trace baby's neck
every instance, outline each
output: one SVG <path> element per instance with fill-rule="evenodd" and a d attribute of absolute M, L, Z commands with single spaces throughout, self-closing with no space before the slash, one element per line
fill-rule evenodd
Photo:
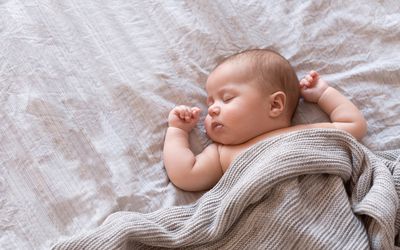
<path fill-rule="evenodd" d="M 291 127 L 291 120 L 289 119 L 277 119 L 268 124 L 268 127 L 266 128 L 264 133 L 269 133 L 273 132 L 277 130 L 281 130 L 286 128 Z"/>
<path fill-rule="evenodd" d="M 244 143 L 245 144 L 249 143 L 252 144 L 256 142 L 254 141 L 258 141 L 277 135 L 283 133 L 288 130 L 290 130 L 291 125 L 291 121 L 290 120 L 286 121 L 280 120 L 282 121 L 276 121 L 276 123 L 273 123 L 273 125 L 264 130 L 265 131 L 255 136 Z"/>
<path fill-rule="evenodd" d="M 254 137 L 243 143 L 231 145 L 227 145 L 221 144 L 219 145 L 220 161 L 224 173 L 230 165 L 233 160 L 241 153 L 253 145 L 266 139 L 291 131 L 292 127 L 288 124 L 281 124 L 281 126 L 275 128 L 264 132 Z"/>

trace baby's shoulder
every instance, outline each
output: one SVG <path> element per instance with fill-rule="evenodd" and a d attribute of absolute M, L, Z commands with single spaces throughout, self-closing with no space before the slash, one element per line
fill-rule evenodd
<path fill-rule="evenodd" d="M 336 128 L 334 124 L 331 122 L 322 122 L 318 123 L 302 124 L 295 125 L 290 127 L 290 129 L 286 132 L 291 132 L 305 129 L 318 128 Z"/>
<path fill-rule="evenodd" d="M 224 173 L 227 169 L 228 169 L 231 163 L 237 156 L 251 146 L 246 143 L 238 145 L 229 145 L 217 144 L 216 146 L 218 150 L 220 162 L 222 168 Z"/>

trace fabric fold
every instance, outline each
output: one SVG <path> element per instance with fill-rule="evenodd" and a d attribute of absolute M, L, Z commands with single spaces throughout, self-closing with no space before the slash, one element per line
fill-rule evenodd
<path fill-rule="evenodd" d="M 260 142 L 247 150 L 236 159 L 216 186 L 206 193 L 194 204 L 163 209 L 147 214 L 132 212 L 118 212 L 109 216 L 100 227 L 60 242 L 53 246 L 53 249 L 133 249 L 154 247 L 165 248 L 214 249 L 253 248 L 263 246 L 269 249 L 335 249 L 339 248 L 352 249 L 392 249 L 398 232 L 397 215 L 399 203 L 398 188 L 400 182 L 396 174 L 400 166 L 398 160 L 400 150 L 376 153 L 371 151 L 345 132 L 332 129 L 309 129 L 278 136 Z"/>

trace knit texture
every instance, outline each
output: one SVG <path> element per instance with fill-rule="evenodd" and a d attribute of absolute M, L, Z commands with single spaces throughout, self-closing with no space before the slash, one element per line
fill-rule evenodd
<path fill-rule="evenodd" d="M 258 248 L 281 249 L 395 249 L 395 239 L 399 229 L 398 207 L 399 203 L 399 188 L 400 150 L 374 153 L 358 142 L 347 133 L 332 129 L 310 129 L 277 136 L 258 143 L 240 155 L 233 163 L 216 186 L 205 194 L 194 204 L 158 210 L 147 214 L 132 212 L 118 212 L 110 215 L 102 225 L 94 230 L 60 242 L 52 249 L 148 249 L 153 247 L 166 248 L 210 249 L 254 249 Z"/>

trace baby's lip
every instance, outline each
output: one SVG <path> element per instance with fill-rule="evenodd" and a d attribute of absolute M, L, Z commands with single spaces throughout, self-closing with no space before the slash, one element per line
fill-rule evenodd
<path fill-rule="evenodd" d="M 219 122 L 215 121 L 211 123 L 212 130 L 213 129 L 219 129 L 223 127 L 223 124 Z"/>

